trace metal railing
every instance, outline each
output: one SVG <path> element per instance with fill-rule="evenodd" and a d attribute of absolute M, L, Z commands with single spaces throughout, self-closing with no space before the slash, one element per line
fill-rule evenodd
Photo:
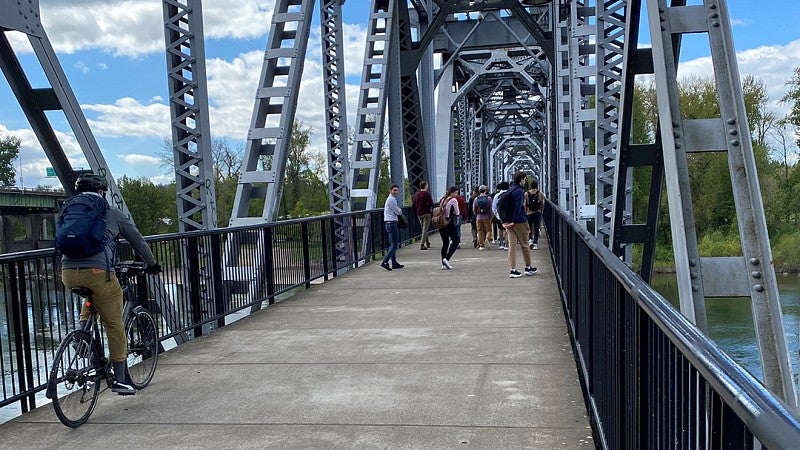
<path fill-rule="evenodd" d="M 136 288 L 140 295 L 149 295 L 150 308 L 159 323 L 161 341 L 168 348 L 198 337 L 260 308 L 263 303 L 272 304 L 282 295 L 296 288 L 308 288 L 314 280 L 327 279 L 362 265 L 389 248 L 388 236 L 383 229 L 382 209 L 370 211 L 277 222 L 258 226 L 155 236 L 146 239 L 164 270 L 159 278 L 150 278 L 148 289 Z M 65 289 L 60 280 L 60 270 L 53 249 L 0 255 L 0 371 L 3 375 L 0 411 L 16 407 L 16 414 L 25 413 L 45 401 L 43 393 L 55 350 L 63 337 L 77 327 L 80 301 Z M 246 283 L 225 279 L 223 264 L 225 252 L 235 242 L 240 252 L 237 270 L 245 270 L 245 278 L 260 277 L 262 289 L 255 295 L 248 295 Z M 349 223 L 353 243 L 351 258 L 342 258 L 334 246 L 334 219 Z M 403 208 L 410 227 L 400 230 L 401 243 L 405 243 L 420 235 L 420 225 L 410 208 Z M 122 241 L 118 247 L 119 260 L 133 259 L 131 249 Z M 260 241 L 263 251 L 256 255 L 254 242 Z M 365 226 L 369 228 L 367 242 L 363 240 Z"/>
<path fill-rule="evenodd" d="M 736 363 L 592 235 L 550 202 L 545 217 L 553 261 L 575 350 L 587 405 L 601 447 L 613 449 L 677 448 L 686 449 L 722 448 L 776 448 L 800 448 L 800 421 L 757 380 Z"/>

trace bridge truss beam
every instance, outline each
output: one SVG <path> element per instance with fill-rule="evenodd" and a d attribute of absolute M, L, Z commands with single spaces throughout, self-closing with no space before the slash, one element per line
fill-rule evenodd
<path fill-rule="evenodd" d="M 181 232 L 216 228 L 216 207 L 213 164 L 208 106 L 208 99 L 201 0 L 163 0 L 163 10 L 166 46 L 167 73 L 170 107 L 173 151 L 174 155 L 179 227 Z"/>
<path fill-rule="evenodd" d="M 671 230 L 682 313 L 703 327 L 706 297 L 750 297 L 760 351 L 765 385 L 796 410 L 797 404 L 788 357 L 777 286 L 747 117 L 745 110 L 726 1 L 722 0 L 703 0 L 701 5 L 685 6 L 668 6 L 666 0 L 646 0 L 651 37 L 659 114 L 659 124 L 667 186 Z M 695 152 L 723 152 L 727 154 L 742 254 L 728 257 L 704 257 L 699 254 L 689 179 L 688 154 Z M 721 117 L 709 119 L 685 119 L 681 113 L 677 77 L 677 60 L 681 34 L 704 33 L 708 36 Z"/>

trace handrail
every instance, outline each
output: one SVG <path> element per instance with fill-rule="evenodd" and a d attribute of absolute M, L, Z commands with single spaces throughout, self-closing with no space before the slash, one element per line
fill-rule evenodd
<path fill-rule="evenodd" d="M 703 448 L 706 442 L 742 443 L 743 448 L 753 448 L 750 434 L 768 448 L 800 448 L 800 420 L 756 379 L 728 356 L 709 338 L 691 323 L 589 232 L 557 206 L 548 201 L 545 217 L 551 244 L 551 253 L 561 286 L 567 316 L 575 342 L 589 404 L 600 438 L 606 448 L 622 448 L 621 443 L 636 443 L 648 446 L 660 438 L 647 429 L 656 422 L 665 434 L 667 429 L 680 440 L 673 445 L 681 448 L 680 442 L 685 442 L 689 448 Z M 624 325 L 592 322 L 609 318 L 608 311 L 585 312 L 577 291 L 586 292 L 586 286 L 574 287 L 562 272 L 574 271 L 588 274 L 589 278 L 580 282 L 608 287 L 608 279 L 598 280 L 602 272 L 613 276 L 614 285 L 623 289 L 626 296 L 614 295 L 605 304 L 596 297 L 605 295 L 598 289 L 593 292 L 592 302 L 613 310 Z M 628 309 L 634 306 L 639 309 L 690 366 L 691 370 L 680 364 L 670 365 L 670 359 L 679 360 L 668 351 L 658 347 L 654 352 L 666 352 L 652 357 L 661 361 L 654 363 L 648 353 L 652 349 L 638 341 L 650 339 L 651 335 L 643 335 L 637 327 L 644 327 L 640 321 L 643 317 Z M 629 393 L 647 391 L 659 376 L 669 388 L 660 394 L 675 397 L 664 400 L 676 409 L 684 407 L 674 418 L 663 417 L 653 420 L 652 416 L 663 413 L 643 395 L 631 399 Z M 598 374 L 587 372 L 597 351 L 607 358 L 615 359 L 616 367 L 607 370 L 622 377 L 627 385 L 616 387 L 613 393 L 606 392 L 609 386 L 599 387 Z M 617 338 L 632 342 L 615 343 L 634 355 L 617 355 L 617 350 L 597 347 L 603 343 L 592 342 L 592 334 L 583 332 L 586 328 L 615 327 L 624 328 Z M 716 423 L 714 416 L 717 399 L 734 414 L 725 414 L 725 425 Z M 613 402 L 627 403 L 623 418 L 604 413 Z M 746 429 L 738 437 L 726 436 L 726 430 L 738 429 L 738 425 Z M 705 384 L 718 398 L 698 387 L 692 383 Z M 603 266 L 600 272 L 592 265 L 595 260 Z M 665 366 L 671 373 L 659 373 L 660 366 Z M 584 246 L 590 258 L 583 254 L 580 245 Z M 687 371 L 689 375 L 682 378 L 681 371 Z M 628 427 L 618 426 L 621 419 Z M 579 244 L 569 234 L 579 238 Z M 641 367 L 651 362 L 653 367 Z M 589 263 L 588 269 L 579 267 Z M 632 305 L 624 304 L 630 298 Z M 693 371 L 699 376 L 696 380 Z"/>

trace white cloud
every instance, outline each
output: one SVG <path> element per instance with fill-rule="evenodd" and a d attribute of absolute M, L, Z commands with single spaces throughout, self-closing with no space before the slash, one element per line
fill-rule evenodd
<path fill-rule="evenodd" d="M 156 103 L 146 105 L 132 98 L 126 97 L 117 100 L 113 105 L 101 104 L 85 104 L 81 105 L 84 112 L 93 111 L 100 113 L 96 119 L 88 120 L 91 129 L 96 135 L 112 137 L 123 136 L 146 136 L 151 137 L 166 136 L 170 134 L 170 115 L 168 106 Z"/>
<path fill-rule="evenodd" d="M 70 53 L 90 49 L 97 49 L 117 55 L 136 57 L 153 52 L 163 52 L 164 46 L 163 9 L 161 0 L 126 0 L 122 1 L 74 0 L 67 2 L 60 0 L 41 0 L 40 8 L 43 25 L 56 51 Z M 216 0 L 203 3 L 204 34 L 208 38 L 255 38 L 266 35 L 271 22 L 271 2 L 256 0 Z M 20 44 L 19 36 L 14 42 Z"/>
<path fill-rule="evenodd" d="M 786 94 L 786 82 L 792 75 L 794 68 L 800 67 L 800 38 L 785 45 L 764 46 L 753 49 L 745 50 L 737 53 L 737 60 L 741 80 L 747 75 L 753 75 L 764 82 L 773 107 L 782 113 L 788 112 L 788 106 L 777 102 Z M 701 77 L 713 77 L 713 69 L 711 57 L 704 57 L 681 63 L 679 67 L 679 76 L 683 77 L 691 75 Z"/>
<path fill-rule="evenodd" d="M 157 166 L 160 161 L 158 158 L 152 156 L 140 154 L 128 154 L 124 155 L 118 155 L 118 158 L 127 164 L 134 164 L 139 165 L 143 164 L 148 165 L 153 165 Z"/>

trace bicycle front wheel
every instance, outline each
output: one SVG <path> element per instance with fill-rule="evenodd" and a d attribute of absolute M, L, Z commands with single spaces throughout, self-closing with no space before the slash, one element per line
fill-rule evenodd
<path fill-rule="evenodd" d="M 126 324 L 126 331 L 128 346 L 128 355 L 127 362 L 130 380 L 135 388 L 142 389 L 148 385 L 152 379 L 157 365 L 159 342 L 156 324 L 151 314 L 142 308 L 138 308 L 133 311 Z"/>
<path fill-rule="evenodd" d="M 99 393 L 100 384 L 103 378 L 98 375 L 98 356 L 89 333 L 82 330 L 77 330 L 68 334 L 61 343 L 55 355 L 54 363 L 48 378 L 47 396 L 53 400 L 54 410 L 60 421 L 66 426 L 75 428 L 86 422 L 90 416 L 96 404 Z"/>

